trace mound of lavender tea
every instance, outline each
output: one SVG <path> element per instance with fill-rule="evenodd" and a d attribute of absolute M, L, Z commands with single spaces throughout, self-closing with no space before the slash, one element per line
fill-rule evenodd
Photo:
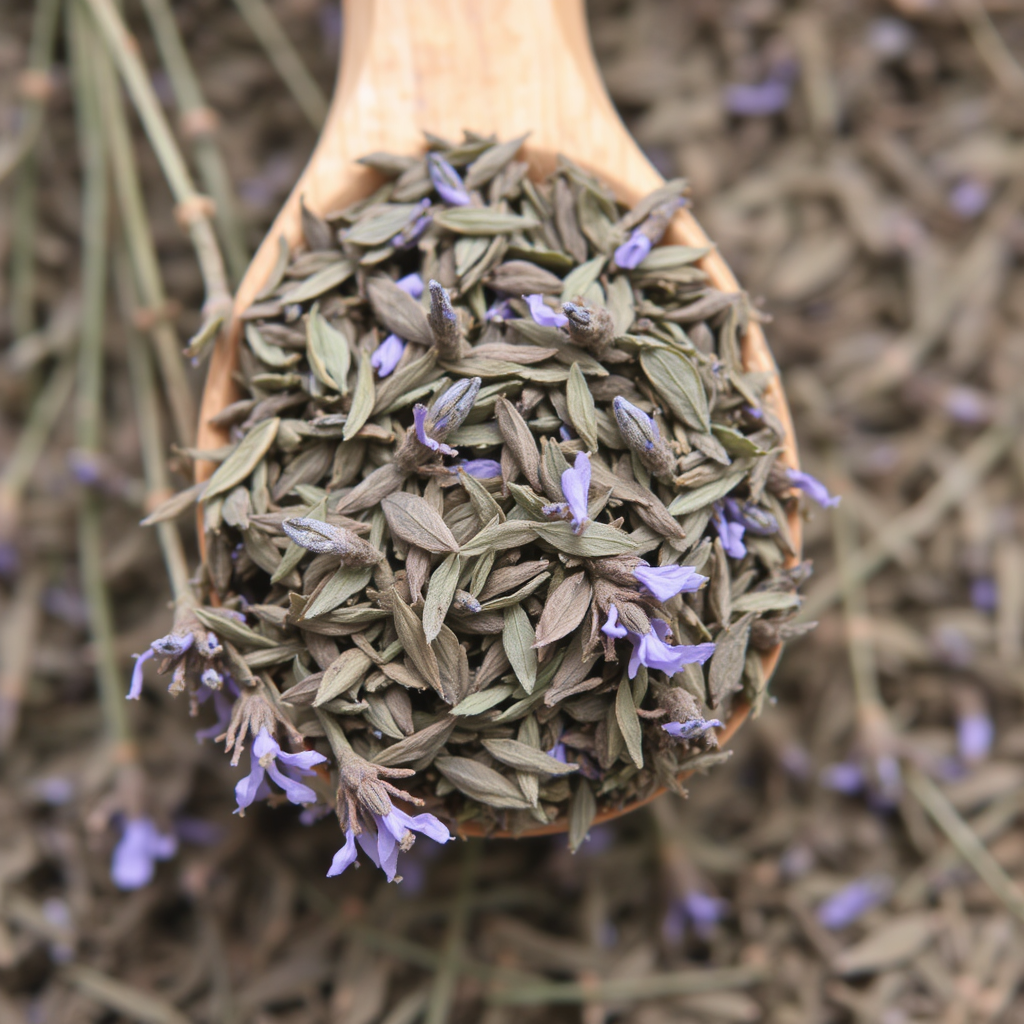
<path fill-rule="evenodd" d="M 796 486 L 824 504 L 833 501 L 818 483 L 777 463 L 784 429 L 760 400 L 769 376 L 743 370 L 739 344 L 753 311 L 745 295 L 716 291 L 698 265 L 706 250 L 658 244 L 686 189 L 672 180 L 628 211 L 592 176 L 564 159 L 548 181 L 535 183 L 516 156 L 520 145 L 469 134 L 457 147 L 431 137 L 426 158 L 373 154 L 363 160 L 387 180 L 374 195 L 323 219 L 304 210 L 304 245 L 291 252 L 282 241 L 277 267 L 245 319 L 238 381 L 246 394 L 215 419 L 233 438 L 201 492 L 206 542 L 205 602 L 179 608 L 174 631 L 139 659 L 131 695 L 141 692 L 143 661 L 154 656 L 200 716 L 218 716 L 200 735 L 226 742 L 234 765 L 248 746 L 251 770 L 235 788 L 240 811 L 264 797 L 306 806 L 304 821 L 335 811 L 345 838 L 329 873 L 340 873 L 363 853 L 392 877 L 415 832 L 445 842 L 451 823 L 522 832 L 567 817 L 573 849 L 601 810 L 617 808 L 723 758 L 715 737 L 738 695 L 757 707 L 766 695 L 760 655 L 794 633 L 800 577 L 785 519 Z M 150 520 L 181 511 L 180 497 Z"/>

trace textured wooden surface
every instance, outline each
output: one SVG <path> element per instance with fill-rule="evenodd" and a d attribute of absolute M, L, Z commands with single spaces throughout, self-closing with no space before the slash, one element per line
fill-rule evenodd
<path fill-rule="evenodd" d="M 375 149 L 411 154 L 424 151 L 423 131 L 458 140 L 465 128 L 507 139 L 530 132 L 522 153 L 536 179 L 552 172 L 559 151 L 602 178 L 626 204 L 633 204 L 663 181 L 630 137 L 606 93 L 591 51 L 582 0 L 343 0 L 344 40 L 337 84 L 328 117 L 310 161 L 254 257 L 236 295 L 235 314 L 250 305 L 274 264 L 280 234 L 294 245 L 301 238 L 299 199 L 318 214 L 342 207 L 369 193 L 380 183 L 377 175 L 354 161 Z M 224 331 L 213 352 L 200 412 L 198 448 L 211 449 L 226 443 L 227 435 L 207 421 L 239 395 L 231 376 L 236 367 L 240 325 L 236 318 Z M 746 368 L 775 373 L 764 398 L 788 430 L 783 462 L 798 466 L 791 419 L 774 362 L 760 326 L 752 323 L 743 342 Z M 676 215 L 664 242 L 700 246 L 709 240 L 693 216 L 685 209 Z M 716 249 L 700 263 L 716 287 L 729 291 L 739 287 L 730 269 Z M 738 703 L 720 739 L 727 740 L 746 719 L 747 706 Z M 788 523 L 799 549 L 802 523 L 795 514 Z M 206 479 L 215 467 L 202 461 L 196 465 L 196 480 Z M 780 651 L 763 656 L 766 676 L 774 669 Z M 565 831 L 564 820 L 530 834 Z"/>

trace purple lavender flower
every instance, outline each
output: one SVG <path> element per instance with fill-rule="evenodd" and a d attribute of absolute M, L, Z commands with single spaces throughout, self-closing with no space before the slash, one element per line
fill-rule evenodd
<path fill-rule="evenodd" d="M 943 404 L 947 413 L 955 420 L 960 423 L 971 426 L 984 424 L 990 421 L 992 417 L 991 403 L 989 397 L 983 392 L 975 388 L 964 386 L 956 386 L 949 389 L 945 394 Z"/>
<path fill-rule="evenodd" d="M 461 379 L 446 390 L 434 403 L 429 410 L 422 404 L 415 405 L 413 409 L 415 435 L 421 445 L 439 454 L 458 455 L 458 451 L 443 443 L 446 436 L 462 424 L 471 411 L 482 382 L 479 377 Z"/>
<path fill-rule="evenodd" d="M 567 758 L 567 754 L 565 745 L 560 739 L 553 747 L 545 752 L 551 757 L 564 763 L 568 763 Z"/>
<path fill-rule="evenodd" d="M 153 658 L 156 652 L 151 647 L 142 654 L 134 654 L 135 662 L 130 682 L 130 687 L 126 699 L 133 700 L 140 700 L 143 686 L 143 669 L 145 662 Z"/>
<path fill-rule="evenodd" d="M 708 581 L 708 577 L 698 574 L 692 566 L 671 565 L 659 567 L 653 567 L 641 562 L 634 570 L 633 574 L 642 586 L 643 590 L 651 594 L 660 602 L 665 602 L 680 593 L 690 593 L 699 590 L 702 585 Z"/>
<path fill-rule="evenodd" d="M 177 854 L 178 842 L 175 836 L 160 833 L 150 818 L 136 818 L 126 821 L 122 836 L 114 850 L 111 865 L 111 878 L 115 885 L 122 890 L 134 890 L 147 885 L 154 877 L 156 860 L 166 860 Z"/>
<path fill-rule="evenodd" d="M 13 543 L 4 541 L 0 541 L 0 578 L 7 579 L 12 579 L 17 573 L 20 563 L 19 555 L 17 550 Z"/>
<path fill-rule="evenodd" d="M 970 588 L 970 599 L 973 606 L 981 611 L 993 611 L 997 607 L 998 599 L 998 594 L 995 582 L 991 577 L 982 577 L 972 580 Z"/>
<path fill-rule="evenodd" d="M 581 452 L 576 455 L 574 467 L 564 470 L 560 479 L 565 502 L 542 506 L 542 511 L 545 516 L 570 520 L 571 529 L 574 534 L 579 535 L 583 532 L 588 522 L 588 499 L 591 477 L 591 468 L 588 453 Z"/>
<path fill-rule="evenodd" d="M 334 877 L 340 874 L 355 862 L 357 854 L 356 843 L 376 866 L 384 871 L 389 882 L 395 880 L 399 853 L 410 849 L 414 840 L 412 833 L 417 832 L 441 844 L 449 842 L 454 838 L 439 819 L 427 812 L 412 816 L 394 807 L 385 815 L 373 814 L 376 827 L 376 837 L 365 830 L 356 836 L 352 828 L 346 831 L 345 845 L 334 855 L 327 877 Z"/>
<path fill-rule="evenodd" d="M 533 320 L 541 326 L 561 328 L 569 323 L 567 316 L 553 310 L 544 303 L 544 295 L 538 294 L 525 295 L 521 297 L 527 302 Z"/>
<path fill-rule="evenodd" d="M 221 690 L 211 690 L 205 686 L 201 686 L 197 694 L 198 702 L 203 703 L 212 698 L 216 715 L 216 721 L 213 725 L 198 730 L 194 733 L 197 742 L 201 743 L 207 740 L 214 740 L 219 736 L 225 733 L 229 727 L 233 708 L 233 701 Z"/>
<path fill-rule="evenodd" d="M 949 206 L 958 216 L 965 220 L 973 219 L 980 215 L 987 207 L 991 199 L 991 189 L 989 185 L 975 178 L 965 178 L 957 183 L 949 195 Z"/>
<path fill-rule="evenodd" d="M 250 752 L 251 772 L 237 783 L 235 790 L 237 804 L 236 813 L 241 813 L 257 799 L 265 798 L 272 793 L 264 777 L 268 774 L 286 794 L 292 804 L 304 804 L 315 803 L 317 796 L 312 789 L 283 772 L 275 762 L 279 760 L 296 774 L 306 777 L 315 774 L 311 769 L 313 765 L 325 762 L 327 758 L 315 751 L 304 751 L 295 754 L 285 753 L 264 726 L 255 739 Z"/>
<path fill-rule="evenodd" d="M 428 409 L 423 404 L 416 404 L 413 411 L 416 436 L 419 442 L 427 448 L 445 455 L 457 455 L 458 451 L 430 436 L 427 432 Z"/>
<path fill-rule="evenodd" d="M 830 495 L 825 485 L 809 474 L 788 468 L 786 474 L 791 485 L 803 491 L 823 508 L 832 508 L 839 505 L 841 497 Z"/>
<path fill-rule="evenodd" d="M 439 153 L 430 153 L 428 157 L 428 168 L 431 179 L 437 192 L 446 203 L 457 206 L 465 206 L 471 204 L 471 198 L 458 172 Z"/>
<path fill-rule="evenodd" d="M 865 775 L 860 765 L 851 761 L 828 764 L 822 770 L 819 776 L 819 782 L 823 787 L 845 795 L 854 795 L 862 791 L 865 786 Z"/>
<path fill-rule="evenodd" d="M 424 289 L 424 283 L 419 273 L 413 272 L 397 280 L 396 283 L 398 287 L 405 291 L 414 298 L 418 299 L 422 296 Z"/>
<path fill-rule="evenodd" d="M 868 25 L 867 40 L 869 49 L 882 60 L 894 60 L 904 55 L 913 42 L 914 34 L 909 25 L 901 19 L 883 16 L 875 19 Z"/>
<path fill-rule="evenodd" d="M 739 117 L 764 117 L 779 113 L 788 105 L 791 95 L 791 83 L 774 78 L 770 78 L 762 83 L 754 85 L 744 84 L 732 84 L 727 87 L 725 93 L 725 104 L 729 112 Z"/>
<path fill-rule="evenodd" d="M 816 915 L 819 922 L 825 927 L 831 930 L 838 930 L 849 926 L 871 909 L 884 903 L 893 890 L 892 880 L 886 875 L 872 875 L 852 882 L 826 899 L 817 908 Z"/>
<path fill-rule="evenodd" d="M 771 536 L 778 532 L 778 522 L 772 514 L 749 502 L 743 502 L 731 497 L 722 498 L 721 504 L 726 520 L 742 524 L 746 532 L 752 533 L 759 536 Z"/>
<path fill-rule="evenodd" d="M 411 225 L 391 238 L 389 244 L 396 249 L 405 249 L 411 247 L 424 233 L 431 224 L 433 219 L 431 215 L 425 214 L 416 219 Z"/>
<path fill-rule="evenodd" d="M 466 460 L 454 466 L 449 467 L 449 472 L 456 473 L 461 469 L 470 476 L 480 479 L 490 479 L 501 476 L 501 464 L 494 459 L 476 459 L 474 460 Z"/>
<path fill-rule="evenodd" d="M 504 321 L 517 318 L 515 313 L 508 299 L 498 299 L 485 311 L 484 318 L 485 321 L 489 321 L 499 318 Z"/>
<path fill-rule="evenodd" d="M 671 645 L 665 642 L 671 631 L 667 623 L 660 619 L 651 619 L 651 630 L 646 634 L 638 634 L 628 629 L 618 621 L 618 609 L 611 604 L 605 624 L 600 628 L 605 635 L 616 638 L 628 637 L 634 648 L 628 666 L 629 679 L 635 678 L 640 665 L 663 671 L 670 676 L 680 671 L 683 665 L 692 663 L 703 664 L 714 653 L 715 643 L 692 645 Z"/>
<path fill-rule="evenodd" d="M 376 369 L 378 377 L 382 379 L 390 375 L 399 363 L 405 350 L 405 341 L 393 333 L 385 338 L 371 356 L 371 365 Z"/>
<path fill-rule="evenodd" d="M 741 521 L 727 518 L 727 511 L 721 502 L 714 502 L 711 521 L 718 533 L 725 551 L 729 557 L 739 560 L 746 556 L 747 550 L 743 540 L 746 528 L 745 524 Z"/>
<path fill-rule="evenodd" d="M 647 257 L 653 246 L 652 240 L 639 229 L 635 229 L 628 240 L 616 248 L 614 255 L 614 261 L 618 267 L 629 270 L 634 269 Z"/>
<path fill-rule="evenodd" d="M 688 892 L 683 898 L 674 900 L 670 905 L 662 922 L 662 933 L 666 941 L 672 945 L 679 945 L 685 937 L 688 926 L 692 926 L 698 937 L 705 941 L 710 938 L 716 924 L 720 921 L 728 907 L 728 902 L 722 898 L 714 897 L 695 889 Z"/>
<path fill-rule="evenodd" d="M 682 723 L 678 722 L 671 722 L 662 724 L 661 728 L 670 735 L 680 740 L 689 740 L 701 736 L 711 728 L 723 728 L 724 724 L 718 719 L 706 720 L 702 718 L 695 718 Z"/>
<path fill-rule="evenodd" d="M 965 764 L 976 764 L 987 759 L 991 751 L 994 738 L 994 726 L 991 717 L 982 710 L 978 710 L 962 715 L 957 722 L 957 745 L 960 758 Z"/>
<path fill-rule="evenodd" d="M 562 490 L 572 516 L 571 528 L 574 534 L 581 534 L 588 521 L 588 499 L 591 480 L 591 469 L 589 455 L 584 452 L 578 452 L 573 468 L 563 471 L 561 478 Z"/>
<path fill-rule="evenodd" d="M 868 765 L 853 760 L 827 765 L 819 775 L 819 782 L 825 788 L 850 796 L 866 792 L 870 804 L 881 810 L 891 809 L 898 804 L 902 787 L 902 775 L 897 758 L 890 754 L 883 754 L 874 759 L 873 763 Z"/>

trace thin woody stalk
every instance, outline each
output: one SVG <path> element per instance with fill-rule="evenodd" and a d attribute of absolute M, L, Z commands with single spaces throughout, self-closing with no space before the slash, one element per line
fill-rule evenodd
<path fill-rule="evenodd" d="M 96 73 L 99 95 L 120 217 L 144 308 L 136 309 L 137 322 L 147 321 L 165 386 L 165 392 L 179 444 L 189 445 L 194 437 L 197 418 L 196 403 L 180 351 L 181 347 L 177 332 L 168 314 L 168 305 L 155 244 L 148 218 L 124 106 L 109 61 L 102 58 L 103 68 Z"/>
<path fill-rule="evenodd" d="M 200 194 L 194 185 L 190 172 L 151 83 L 147 70 L 140 57 L 138 44 L 126 27 L 112 0 L 81 0 L 89 9 L 111 56 L 116 64 L 177 203 L 176 216 L 189 232 L 206 290 L 203 312 L 207 323 L 230 314 L 232 300 L 226 277 L 224 262 L 210 217 L 212 204 L 209 198 Z"/>
<path fill-rule="evenodd" d="M 12 210 L 10 266 L 11 272 L 9 316 L 12 333 L 16 337 L 31 331 L 35 325 L 35 260 L 37 171 L 35 153 L 44 118 L 46 100 L 50 91 L 49 74 L 54 49 L 60 4 L 58 0 L 39 0 L 34 13 L 29 66 L 19 82 L 25 101 L 23 107 L 23 126 L 18 142 L 6 160 L 0 159 L 0 182 L 11 171 L 17 168 Z"/>
<path fill-rule="evenodd" d="M 81 8 L 74 4 L 69 12 L 73 73 L 77 102 L 83 178 L 82 283 L 83 300 L 75 407 L 76 434 L 79 448 L 92 453 L 101 451 L 104 322 L 106 305 L 109 200 L 106 159 L 96 77 L 99 66 L 93 59 L 96 42 L 92 29 Z M 94 492 L 85 492 L 79 517 L 78 532 L 81 582 L 89 619 L 104 718 L 110 738 L 119 747 L 119 756 L 131 758 L 131 738 L 124 698 L 124 688 L 117 663 L 112 612 L 103 572 L 100 498 Z"/>
<path fill-rule="evenodd" d="M 194 159 L 204 186 L 215 202 L 215 220 L 218 227 L 231 277 L 236 284 L 246 269 L 250 256 L 229 173 L 216 140 L 218 121 L 217 113 L 207 105 L 172 10 L 167 0 L 141 0 L 150 25 L 180 111 L 179 126 L 181 132 L 192 144 Z"/>
<path fill-rule="evenodd" d="M 119 299 L 128 336 L 127 359 L 140 442 L 140 448 L 147 491 L 146 508 L 151 508 L 171 492 L 159 415 L 158 393 L 153 365 L 143 339 L 135 327 L 137 306 L 133 292 L 130 267 L 123 253 L 119 253 L 115 263 L 115 276 Z M 155 526 L 176 607 L 194 603 L 194 596 L 189 581 L 188 563 L 177 525 L 172 521 L 164 521 Z"/>
<path fill-rule="evenodd" d="M 319 129 L 326 118 L 328 101 L 307 69 L 298 52 L 264 0 L 235 0 L 236 6 L 305 116 L 314 129 Z"/>

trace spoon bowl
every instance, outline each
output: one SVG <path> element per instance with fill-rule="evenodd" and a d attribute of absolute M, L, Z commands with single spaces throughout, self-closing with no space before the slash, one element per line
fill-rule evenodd
<path fill-rule="evenodd" d="M 301 204 L 321 216 L 371 194 L 381 183 L 380 175 L 355 161 L 374 151 L 419 155 L 425 150 L 424 132 L 457 139 L 465 128 L 506 140 L 529 133 L 520 153 L 535 181 L 552 174 L 561 153 L 605 182 L 622 202 L 630 207 L 664 182 L 627 132 L 604 89 L 590 46 L 582 0 L 518 0 L 514 3 L 482 3 L 478 0 L 342 0 L 344 44 L 334 97 L 317 147 L 238 286 L 231 320 L 213 350 L 200 412 L 197 447 L 206 451 L 228 443 L 227 431 L 210 420 L 239 396 L 235 382 L 242 315 L 266 282 L 277 258 L 280 236 L 293 248 L 302 239 Z M 771 373 L 763 401 L 786 429 L 781 463 L 799 469 L 791 419 L 775 363 L 759 324 L 751 321 L 741 344 L 745 369 Z M 702 247 L 711 243 L 688 209 L 677 211 L 663 243 Z M 715 289 L 739 291 L 737 280 L 720 254 L 714 248 L 698 263 Z M 718 740 L 727 742 L 749 714 L 749 704 L 738 698 Z M 647 798 L 599 813 L 595 825 L 627 813 L 660 795 L 661 789 Z M 524 836 L 567 832 L 568 821 L 562 816 L 554 822 L 524 831 Z M 782 649 L 778 647 L 760 656 L 766 680 L 774 670 Z M 801 521 L 794 510 L 787 523 L 798 553 L 801 545 Z M 208 479 L 216 466 L 199 460 L 196 464 L 196 482 Z M 462 835 L 481 835 L 472 822 L 459 826 Z"/>

